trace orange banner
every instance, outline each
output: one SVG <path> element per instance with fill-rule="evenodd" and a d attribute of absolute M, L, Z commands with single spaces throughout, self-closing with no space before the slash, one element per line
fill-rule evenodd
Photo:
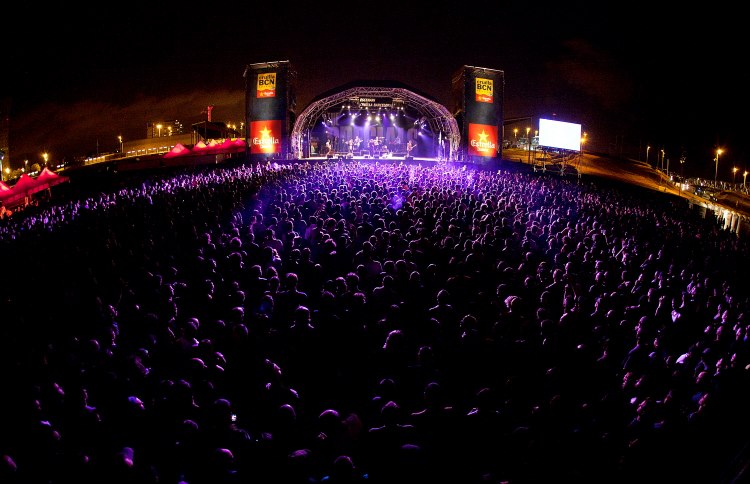
<path fill-rule="evenodd" d="M 475 100 L 478 102 L 493 103 L 494 97 L 493 92 L 494 88 L 492 79 L 476 78 L 475 81 Z"/>
<path fill-rule="evenodd" d="M 266 98 L 275 97 L 276 91 L 276 75 L 275 71 L 270 73 L 262 73 L 258 74 L 257 79 L 257 98 Z"/>

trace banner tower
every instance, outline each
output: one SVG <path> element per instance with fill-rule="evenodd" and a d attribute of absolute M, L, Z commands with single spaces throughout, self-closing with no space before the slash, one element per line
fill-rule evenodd
<path fill-rule="evenodd" d="M 245 137 L 247 141 L 250 161 L 258 161 L 274 159 L 286 159 L 291 157 L 291 148 L 289 140 L 295 120 L 296 98 L 296 73 L 288 61 L 274 61 L 247 65 L 244 74 L 246 81 L 246 108 Z"/>
<path fill-rule="evenodd" d="M 485 165 L 498 164 L 502 157 L 504 76 L 504 72 L 499 70 L 464 65 L 452 77 L 453 113 L 459 126 L 461 136 L 460 157 L 465 161 Z"/>

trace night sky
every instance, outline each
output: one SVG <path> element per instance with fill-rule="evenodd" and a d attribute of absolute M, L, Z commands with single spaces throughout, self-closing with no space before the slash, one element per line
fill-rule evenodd
<path fill-rule="evenodd" d="M 732 166 L 747 170 L 750 141 L 747 131 L 749 73 L 743 65 L 746 27 L 735 8 L 717 3 L 701 5 L 701 10 L 656 8 L 632 3 L 556 2 L 555 6 L 533 6 L 527 2 L 452 2 L 447 8 L 431 2 L 375 2 L 364 6 L 307 2 L 299 8 L 285 2 L 245 3 L 194 6 L 114 5 L 105 9 L 79 10 L 64 5 L 40 9 L 17 6 L 14 19 L 8 19 L 2 81 L 1 97 L 10 99 L 10 163 L 19 167 L 25 158 L 37 163 L 46 150 L 52 160 L 118 150 L 118 134 L 126 140 L 145 138 L 147 123 L 177 119 L 187 126 L 204 119 L 206 105 L 213 105 L 213 120 L 239 124 L 244 114 L 245 65 L 287 59 L 298 73 L 297 114 L 317 95 L 358 80 L 395 80 L 431 96 L 451 108 L 451 77 L 463 64 L 500 70 L 505 73 L 504 118 L 545 117 L 582 124 L 593 151 L 635 153 L 645 159 L 645 145 L 652 145 L 650 160 L 653 164 L 656 151 L 663 149 L 674 164 L 684 155 L 686 174 L 713 177 L 715 149 L 722 148 L 718 178 L 731 179 Z"/>

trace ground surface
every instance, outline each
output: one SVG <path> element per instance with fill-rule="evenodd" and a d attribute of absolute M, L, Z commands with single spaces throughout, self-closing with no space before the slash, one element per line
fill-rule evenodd
<path fill-rule="evenodd" d="M 565 170 L 572 173 L 576 170 L 582 175 L 594 176 L 621 181 L 662 192 L 671 193 L 688 199 L 696 203 L 710 203 L 737 212 L 746 217 L 750 217 L 750 196 L 741 193 L 725 191 L 718 193 L 715 201 L 710 201 L 693 193 L 681 190 L 679 186 L 672 183 L 664 173 L 654 169 L 647 163 L 635 160 L 623 159 L 592 154 L 585 154 L 566 163 Z M 528 152 L 523 149 L 503 149 L 503 159 L 525 164 L 529 164 Z M 560 162 L 545 163 L 537 156 L 536 165 L 553 170 L 559 170 Z"/>

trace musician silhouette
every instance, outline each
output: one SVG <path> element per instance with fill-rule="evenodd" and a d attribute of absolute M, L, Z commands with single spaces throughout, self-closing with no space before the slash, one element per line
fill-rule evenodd
<path fill-rule="evenodd" d="M 411 158 L 413 156 L 412 152 L 417 145 L 414 141 L 410 139 L 407 144 L 406 148 L 407 158 Z"/>
<path fill-rule="evenodd" d="M 370 157 L 374 157 L 377 152 L 378 154 L 379 148 L 379 140 L 376 136 L 375 138 L 371 138 L 369 141 L 369 147 Z"/>

